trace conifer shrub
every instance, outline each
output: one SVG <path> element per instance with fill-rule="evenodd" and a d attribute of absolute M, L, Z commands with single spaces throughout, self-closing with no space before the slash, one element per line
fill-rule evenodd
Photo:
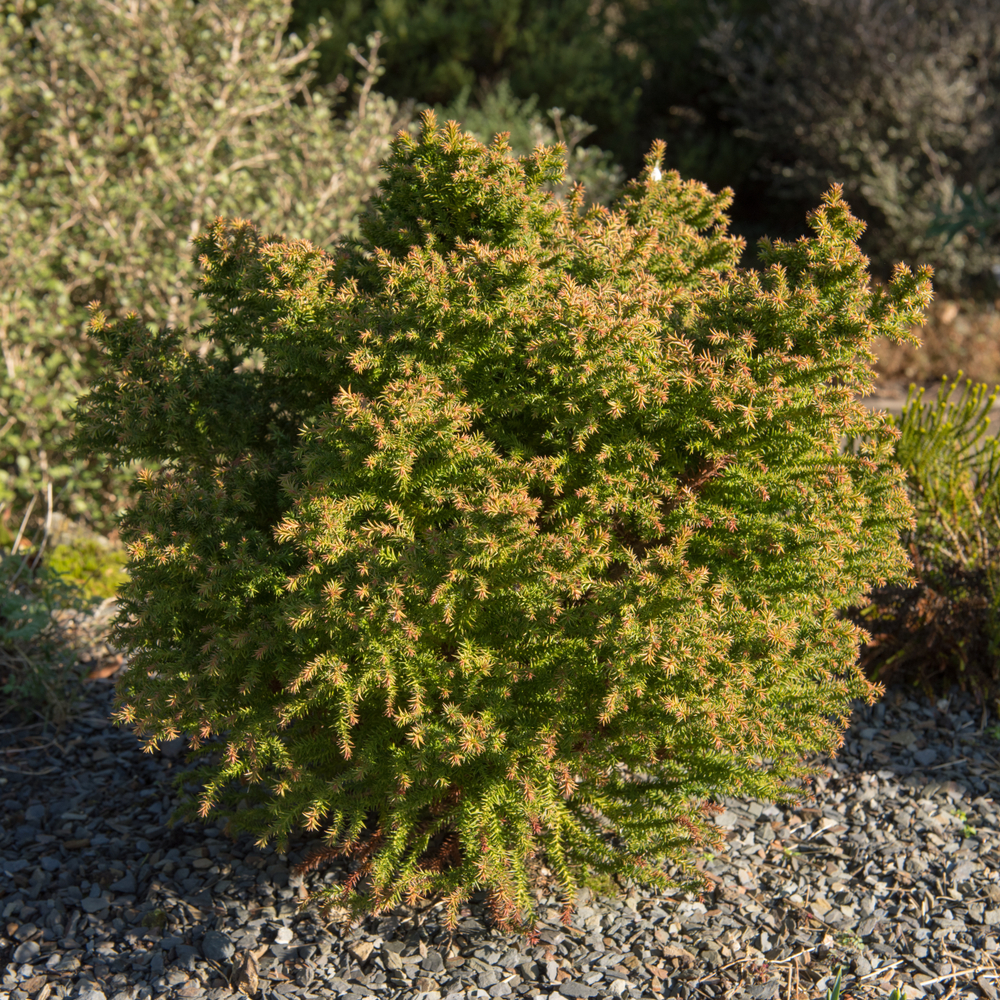
<path fill-rule="evenodd" d="M 548 121 L 536 112 L 537 95 L 522 102 L 513 93 L 506 79 L 492 91 L 481 95 L 478 107 L 470 106 L 471 88 L 466 87 L 449 106 L 434 106 L 435 117 L 456 121 L 485 145 L 489 146 L 502 131 L 507 133 L 511 156 L 528 155 L 537 145 L 554 146 L 559 143 L 566 148 L 566 171 L 558 186 L 546 185 L 560 200 L 564 200 L 576 183 L 584 185 L 584 210 L 597 203 L 608 205 L 618 197 L 625 180 L 624 169 L 614 162 L 611 154 L 595 146 L 582 146 L 581 142 L 597 128 L 571 113 L 564 119 L 565 110 L 556 106 L 547 110 Z M 407 129 L 415 134 L 419 130 L 419 122 L 414 121 Z M 427 106 L 416 104 L 417 110 L 425 110 Z"/>
<path fill-rule="evenodd" d="M 914 520 L 891 449 L 898 433 L 851 398 L 873 382 L 871 338 L 907 339 L 930 298 L 929 272 L 899 267 L 889 286 L 871 289 L 856 241 L 862 227 L 834 187 L 811 217 L 815 238 L 763 246 L 764 272 L 738 269 L 742 241 L 727 234 L 730 195 L 660 170 L 665 145 L 656 142 L 615 208 L 583 211 L 581 188 L 562 204 L 541 188 L 561 178 L 564 150 L 540 148 L 514 161 L 502 135 L 489 148 L 426 111 L 418 137 L 399 132 L 360 235 L 325 250 L 219 218 L 197 240 L 201 295 L 214 315 L 206 356 L 183 350 L 177 330 L 151 331 L 134 316 L 111 324 L 94 303 L 90 332 L 106 349 L 106 367 L 77 409 L 77 448 L 118 462 L 161 462 L 138 473 L 119 531 L 131 558 L 112 637 L 132 658 L 118 685 L 115 716 L 148 744 L 187 734 L 194 759 L 217 756 L 179 780 L 177 818 L 226 818 L 230 835 L 252 831 L 261 847 L 300 828 L 322 838 L 304 867 L 344 854 L 358 857 L 358 871 L 307 902 L 346 905 L 354 915 L 439 896 L 454 928 L 462 900 L 483 889 L 498 927 L 531 929 L 536 919 L 527 864 L 541 855 L 554 873 L 570 920 L 579 878 L 591 870 L 665 888 L 704 889 L 689 852 L 723 842 L 709 818 L 725 793 L 795 802 L 813 772 L 801 758 L 840 746 L 851 699 L 878 697 L 855 665 L 862 630 L 834 617 L 878 581 L 909 579 L 899 536 Z M 853 457 L 838 453 L 842 434 L 870 435 Z M 241 364 L 255 350 L 265 359 L 253 370 Z"/>

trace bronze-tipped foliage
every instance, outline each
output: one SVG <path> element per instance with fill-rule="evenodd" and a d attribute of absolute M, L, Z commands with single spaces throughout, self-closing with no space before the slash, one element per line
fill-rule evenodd
<path fill-rule="evenodd" d="M 427 112 L 418 138 L 399 133 L 360 241 L 342 241 L 330 256 L 306 242 L 263 241 L 252 224 L 220 220 L 197 241 L 216 348 L 204 358 L 182 352 L 174 333 L 151 334 L 134 318 L 109 327 L 95 305 L 90 329 L 107 350 L 107 371 L 78 409 L 78 445 L 117 461 L 169 460 L 162 472 L 140 474 L 120 531 L 132 558 L 114 639 L 134 654 L 119 687 L 116 718 L 155 745 L 184 732 L 199 753 L 221 748 L 221 762 L 198 769 L 201 818 L 218 813 L 265 844 L 301 826 L 327 835 L 309 862 L 354 850 L 363 864 L 334 900 L 359 915 L 423 897 L 446 897 L 449 924 L 475 888 L 491 891 L 493 917 L 505 930 L 534 925 L 529 863 L 541 851 L 560 884 L 568 921 L 579 875 L 589 869 L 663 887 L 701 888 L 690 848 L 722 841 L 706 817 L 723 793 L 786 801 L 803 794 L 785 781 L 812 774 L 800 758 L 840 746 L 850 698 L 881 694 L 855 667 L 862 630 L 835 617 L 878 581 L 910 579 L 899 536 L 914 520 L 891 449 L 896 432 L 851 398 L 871 381 L 869 342 L 878 334 L 904 340 L 930 296 L 929 274 L 899 269 L 889 289 L 870 291 L 856 240 L 861 229 L 834 188 L 811 218 L 816 238 L 765 246 L 766 272 L 740 272 L 741 241 L 725 234 L 730 197 L 670 173 L 653 180 L 665 147 L 658 141 L 614 211 L 559 204 L 539 188 L 562 170 L 552 149 L 508 160 L 502 136 L 489 149 Z M 840 437 L 869 432 L 857 457 L 838 454 Z M 244 355 L 261 349 L 264 368 L 237 370 Z M 670 859 L 688 881 L 676 881 L 660 866 Z"/>

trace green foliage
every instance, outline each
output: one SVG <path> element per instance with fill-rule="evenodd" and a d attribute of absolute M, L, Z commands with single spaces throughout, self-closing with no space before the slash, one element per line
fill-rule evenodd
<path fill-rule="evenodd" d="M 825 1000 L 841 1000 L 841 992 L 842 968 L 838 968 L 836 979 L 831 988 L 827 992 Z M 906 1000 L 905 991 L 898 987 L 892 991 L 887 1000 Z"/>
<path fill-rule="evenodd" d="M 123 550 L 113 551 L 102 546 L 95 540 L 79 540 L 70 545 L 57 545 L 46 558 L 46 564 L 50 570 L 81 590 L 87 597 L 104 599 L 115 596 L 119 587 L 127 581 L 128 575 L 125 569 L 128 559 L 127 555 Z"/>
<path fill-rule="evenodd" d="M 566 149 L 566 168 L 563 180 L 557 186 L 550 182 L 543 189 L 551 192 L 562 202 L 574 184 L 581 183 L 585 189 L 584 209 L 588 209 L 595 204 L 607 205 L 620 194 L 625 178 L 623 169 L 612 162 L 611 155 L 595 147 L 581 147 L 579 142 L 596 129 L 573 114 L 568 117 L 568 135 L 563 126 L 563 109 L 556 107 L 547 112 L 554 128 L 547 125 L 543 118 L 535 113 L 536 96 L 522 103 L 513 94 L 507 81 L 503 81 L 494 93 L 489 94 L 478 108 L 469 107 L 469 88 L 464 89 L 457 100 L 448 107 L 438 106 L 433 109 L 437 117 L 447 121 L 454 120 L 485 145 L 491 145 L 500 133 L 509 132 L 510 155 L 515 158 L 527 155 L 538 145 L 549 146 L 561 143 Z M 417 129 L 413 124 L 408 130 L 415 134 Z M 417 110 L 427 110 L 417 104 Z"/>
<path fill-rule="evenodd" d="M 760 144 L 760 174 L 769 178 L 770 199 L 813 199 L 833 181 L 842 182 L 848 195 L 859 200 L 870 228 L 863 246 L 878 273 L 887 275 L 898 260 L 934 265 L 936 287 L 955 295 L 996 286 L 989 272 L 1000 262 L 996 241 L 988 246 L 959 231 L 953 240 L 934 230 L 935 210 L 948 212 L 975 188 L 994 190 L 999 179 L 995 137 L 1000 115 L 997 67 L 1000 63 L 1000 8 L 990 0 L 896 0 L 878 5 L 861 0 L 776 1 L 762 18 L 720 17 L 717 27 L 705 37 L 705 45 L 715 56 L 717 73 L 733 87 L 737 98 L 725 109 L 745 135 Z"/>
<path fill-rule="evenodd" d="M 344 234 L 357 233 L 357 218 L 379 179 L 378 164 L 399 124 L 396 103 L 370 91 L 378 72 L 377 50 L 370 53 L 354 107 L 345 122 L 334 122 L 328 97 L 308 93 L 308 74 L 288 82 L 288 73 L 315 56 L 315 41 L 280 44 L 291 0 L 212 3 L 52 0 L 38 10 L 32 0 L 7 0 L 0 28 L 0 225 L 6 240 L 0 283 L 0 347 L 5 378 L 0 383 L 0 499 L 19 514 L 47 483 L 55 483 L 72 515 L 107 533 L 125 502 L 125 486 L 136 470 L 104 472 L 98 456 L 67 458 L 68 414 L 101 363 L 98 348 L 86 335 L 87 304 L 98 300 L 113 318 L 135 312 L 145 323 L 191 329 L 208 315 L 206 304 L 192 295 L 191 241 L 216 214 L 251 216 L 265 233 L 279 226 L 290 237 L 329 246 Z M 306 107 L 291 106 L 292 97 L 303 97 Z"/>
<path fill-rule="evenodd" d="M 908 474 L 908 486 L 917 511 L 916 537 L 934 562 L 956 564 L 968 570 L 986 566 L 1000 539 L 1000 455 L 996 436 L 982 440 L 989 426 L 989 412 L 996 399 L 998 390 L 987 396 L 985 384 L 974 386 L 969 379 L 957 403 L 950 400 L 956 386 L 944 379 L 935 406 L 922 406 L 924 390 L 912 386 L 900 420 L 901 437 L 895 455 Z"/>
<path fill-rule="evenodd" d="M 915 529 L 900 536 L 906 549 L 915 548 L 932 588 L 956 598 L 953 569 L 957 567 L 967 574 L 983 571 L 989 598 L 989 657 L 994 666 L 993 681 L 1000 682 L 996 665 L 1000 663 L 1000 442 L 995 435 L 982 440 L 989 426 L 989 413 L 997 397 L 1000 387 L 987 397 L 985 383 L 974 386 L 969 379 L 957 403 L 950 400 L 962 375 L 961 371 L 950 388 L 946 378 L 940 388 L 936 405 L 923 405 L 924 390 L 912 386 L 898 425 L 900 434 L 894 455 L 907 474 L 907 491 L 916 510 Z M 846 448 L 853 455 L 857 443 L 851 437 Z M 887 418 L 895 426 L 895 418 Z"/>
<path fill-rule="evenodd" d="M 495 6 L 467 0 L 359 3 L 354 0 L 296 0 L 288 30 L 302 33 L 325 17 L 334 32 L 321 46 L 316 75 L 324 84 L 348 84 L 359 70 L 344 49 L 350 39 L 377 30 L 383 33 L 386 74 L 379 86 L 389 96 L 435 108 L 441 121 L 455 116 L 449 112 L 466 94 L 483 110 L 506 83 L 517 97 L 566 108 L 595 127 L 595 142 L 631 175 L 642 169 L 642 153 L 657 136 L 667 141 L 666 165 L 719 187 L 740 185 L 760 155 L 753 142 L 733 134 L 733 126 L 719 110 L 735 97 L 727 82 L 720 80 L 699 40 L 714 27 L 719 11 L 730 16 L 761 15 L 771 6 L 762 0 L 596 0 L 546 5 L 505 2 Z M 756 198 L 743 205 L 740 213 L 774 234 L 773 206 Z M 458 118 L 482 140 L 480 131 Z M 795 215 L 794 226 L 801 226 L 802 212 Z"/>
<path fill-rule="evenodd" d="M 34 503 L 34 497 L 15 536 L 0 538 L 0 687 L 4 717 L 14 711 L 35 714 L 45 721 L 61 726 L 71 717 L 80 693 L 82 678 L 78 670 L 76 650 L 67 643 L 52 614 L 57 609 L 90 610 L 96 598 L 43 560 L 48 522 L 40 538 L 25 551 L 20 544 Z M 51 483 L 48 488 L 49 512 L 52 508 Z M 2 551 L 9 543 L 11 552 Z"/>
<path fill-rule="evenodd" d="M 103 539 L 95 536 L 73 538 L 70 542 L 55 544 L 49 538 L 47 547 L 33 555 L 32 562 L 36 561 L 35 556 L 49 570 L 80 590 L 89 599 L 103 599 L 115 596 L 118 588 L 128 579 L 126 568 L 128 558 L 124 548 L 112 546 Z M 16 538 L 4 525 L 0 524 L 0 546 L 13 546 Z"/>
<path fill-rule="evenodd" d="M 640 155 L 656 137 L 667 141 L 666 165 L 686 176 L 696 176 L 712 188 L 733 187 L 738 194 L 732 210 L 734 228 L 744 235 L 757 228 L 761 234 L 781 235 L 792 228 L 798 236 L 806 212 L 763 197 L 751 174 L 761 150 L 734 125 L 725 110 L 737 97 L 729 81 L 718 74 L 715 60 L 701 43 L 720 17 L 759 17 L 771 7 L 767 0 L 655 0 L 614 5 L 622 12 L 615 37 L 617 58 L 634 60 L 641 68 L 640 92 L 627 150 L 605 142 L 630 173 L 642 168 Z M 746 253 L 752 259 L 754 250 L 752 244 Z"/>
<path fill-rule="evenodd" d="M 221 759 L 183 778 L 177 816 L 219 813 L 264 844 L 300 826 L 325 831 L 326 846 L 309 863 L 338 852 L 360 853 L 361 867 L 348 883 L 321 896 L 355 912 L 384 912 L 402 900 L 443 894 L 454 927 L 461 902 L 478 887 L 491 891 L 491 910 L 499 927 L 534 924 L 528 866 L 543 851 L 571 914 L 580 872 L 620 875 L 661 887 L 703 888 L 691 848 L 720 845 L 720 833 L 704 819 L 729 794 L 794 802 L 803 792 L 785 782 L 816 773 L 801 762 L 810 751 L 835 752 L 847 723 L 850 699 L 880 693 L 855 666 L 862 631 L 835 614 L 861 600 L 874 581 L 910 579 L 900 531 L 913 526 L 901 470 L 890 457 L 897 432 L 854 401 L 873 381 L 868 346 L 875 336 L 910 340 L 930 295 L 929 273 L 899 268 L 888 288 L 870 288 L 856 240 L 861 228 L 837 190 L 809 217 L 816 238 L 792 244 L 764 242 L 764 273 L 736 267 L 743 243 L 725 232 L 731 195 L 662 171 L 663 143 L 656 143 L 614 210 L 581 211 L 583 190 L 561 203 L 544 190 L 563 179 L 559 150 L 536 149 L 530 157 L 511 158 L 502 140 L 488 148 L 428 111 L 418 138 L 401 132 L 384 164 L 386 175 L 357 239 L 344 238 L 332 256 L 306 242 L 264 240 L 252 224 L 218 219 L 196 240 L 201 292 L 215 319 L 201 332 L 212 340 L 205 357 L 183 349 L 176 330 L 152 331 L 134 316 L 112 324 L 95 305 L 90 332 L 107 350 L 106 368 L 76 411 L 78 448 L 121 465 L 138 460 L 170 464 L 139 472 L 119 530 L 131 556 L 113 639 L 132 654 L 116 698 L 116 721 L 134 726 L 151 744 L 186 733 L 197 756 L 219 749 Z M 857 457 L 838 454 L 842 433 L 871 434 Z M 679 881 L 654 865 L 672 859 L 682 869 Z M 263 363 L 248 371 L 239 363 L 259 351 Z M 183 795 L 183 782 L 199 783 L 199 796 Z"/>
<path fill-rule="evenodd" d="M 557 4 L 540 4 L 515 0 L 377 0 L 363 4 L 352 0 L 296 0 L 289 30 L 300 32 L 326 20 L 333 30 L 328 40 L 320 45 L 317 72 L 320 81 L 352 80 L 358 69 L 345 54 L 347 42 L 378 30 L 384 37 L 385 78 L 379 83 L 383 92 L 401 102 L 412 99 L 429 106 L 450 105 L 473 91 L 480 106 L 506 81 L 519 98 L 537 97 L 543 107 L 562 106 L 597 126 L 601 144 L 613 150 L 620 163 L 623 151 L 639 160 L 633 133 L 639 89 L 643 81 L 638 48 L 620 32 L 623 4 L 589 0 L 565 0 Z"/>
<path fill-rule="evenodd" d="M 971 235 L 977 239 L 981 246 L 985 247 L 993 229 L 1000 223 L 1000 213 L 995 204 L 988 203 L 982 190 L 977 187 L 968 194 L 968 201 L 963 193 L 956 193 L 956 205 L 951 207 L 953 212 L 941 204 L 934 206 L 935 219 L 926 232 L 930 236 L 944 234 L 948 243 L 961 233 L 971 231 Z"/>
<path fill-rule="evenodd" d="M 497 7 L 461 0 L 439 3 L 381 2 L 361 4 L 351 0 L 295 0 L 289 31 L 303 32 L 325 15 L 335 33 L 321 46 L 316 75 L 323 83 L 347 85 L 358 69 L 344 50 L 349 39 L 377 30 L 383 32 L 386 73 L 379 88 L 397 99 L 434 107 L 442 121 L 456 116 L 483 141 L 479 131 L 448 110 L 468 94 L 474 107 L 484 109 L 506 83 L 517 98 L 537 99 L 540 107 L 562 106 L 595 127 L 594 141 L 632 176 L 643 168 L 642 153 L 656 137 L 668 142 L 665 165 L 719 188 L 728 185 L 746 193 L 735 218 L 741 233 L 799 234 L 805 212 L 764 198 L 748 175 L 761 154 L 755 143 L 735 132 L 723 109 L 736 98 L 729 84 L 720 78 L 699 40 L 713 28 L 720 13 L 736 17 L 764 14 L 771 6 L 763 0 L 602 0 L 549 5 L 505 3 Z"/>

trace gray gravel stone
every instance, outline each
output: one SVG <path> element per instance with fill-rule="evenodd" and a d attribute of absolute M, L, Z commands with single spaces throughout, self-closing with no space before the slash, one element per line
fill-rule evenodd
<path fill-rule="evenodd" d="M 202 942 L 202 952 L 205 958 L 218 962 L 224 962 L 229 960 L 235 952 L 235 948 L 231 940 L 226 934 L 216 931 L 209 931 L 205 936 Z"/>
<path fill-rule="evenodd" d="M 137 890 L 137 882 L 133 871 L 127 871 L 124 877 L 115 882 L 110 885 L 110 889 L 115 892 L 125 894 L 134 894 Z"/>

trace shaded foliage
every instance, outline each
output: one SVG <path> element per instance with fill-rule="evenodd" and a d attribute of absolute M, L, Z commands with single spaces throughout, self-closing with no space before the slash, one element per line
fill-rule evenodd
<path fill-rule="evenodd" d="M 32 497 L 54 482 L 57 502 L 107 534 L 125 501 L 126 474 L 98 472 L 96 456 L 67 457 L 68 412 L 90 381 L 99 357 L 87 333 L 87 303 L 98 300 L 112 317 L 135 312 L 146 322 L 189 328 L 208 311 L 191 291 L 190 241 L 219 211 L 252 217 L 265 231 L 279 226 L 292 236 L 328 246 L 352 230 L 379 177 L 379 163 L 400 120 L 398 106 L 370 89 L 378 67 L 374 52 L 350 119 L 337 123 L 329 113 L 327 99 L 344 100 L 338 93 L 310 95 L 305 74 L 290 84 L 286 78 L 312 54 L 311 46 L 281 41 L 290 0 L 257 0 L 232 5 L 81 0 L 53 0 L 38 11 L 27 0 L 7 0 L 0 30 L 0 219 L 4 242 L 0 291 L 0 501 L 16 522 Z M 290 105 L 292 95 L 306 95 L 306 108 Z"/>
<path fill-rule="evenodd" d="M 989 0 L 777 0 L 763 17 L 732 17 L 719 5 L 719 26 L 705 38 L 705 46 L 718 57 L 717 72 L 733 86 L 736 97 L 726 108 L 745 135 L 759 145 L 758 179 L 766 180 L 768 202 L 813 200 L 832 183 L 840 182 L 870 227 L 861 244 L 879 275 L 887 276 L 898 261 L 933 265 L 937 289 L 954 295 L 969 287 L 994 297 L 998 290 L 993 268 L 1000 268 L 1000 242 L 984 243 L 962 227 L 948 234 L 938 227 L 939 217 L 959 214 L 976 189 L 995 192 L 1000 186 L 1000 7 Z"/>

